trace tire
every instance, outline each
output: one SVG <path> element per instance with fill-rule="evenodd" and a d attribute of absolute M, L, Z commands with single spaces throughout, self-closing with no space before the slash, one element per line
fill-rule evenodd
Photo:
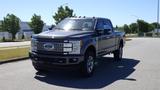
<path fill-rule="evenodd" d="M 34 68 L 37 72 L 45 72 L 45 70 L 41 69 L 36 66 L 37 65 L 32 62 L 32 64 Z"/>
<path fill-rule="evenodd" d="M 123 52 L 123 46 L 121 44 L 118 50 L 117 50 L 113 53 L 114 55 L 114 60 L 117 61 L 121 61 L 122 60 Z"/>
<path fill-rule="evenodd" d="M 93 75 L 95 64 L 94 66 L 95 60 L 95 53 L 92 51 L 87 51 L 85 55 L 84 60 L 82 63 L 81 67 L 82 75 L 85 77 L 91 77 Z"/>

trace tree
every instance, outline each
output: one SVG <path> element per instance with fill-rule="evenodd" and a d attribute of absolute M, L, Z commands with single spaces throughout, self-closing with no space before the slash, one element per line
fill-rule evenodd
<path fill-rule="evenodd" d="M 145 33 L 150 31 L 149 28 L 149 23 L 148 23 L 143 20 L 137 20 L 138 26 L 139 26 L 139 30 L 140 32 L 144 32 Z"/>
<path fill-rule="evenodd" d="M 6 18 L 5 16 L 4 19 L 2 22 L 2 30 L 5 31 L 6 31 L 12 34 L 12 38 L 13 36 L 12 40 L 15 39 L 15 36 L 17 32 L 18 32 L 20 28 L 19 23 L 20 19 L 14 15 L 12 14 L 7 14 Z"/>
<path fill-rule="evenodd" d="M 2 21 L 0 21 L 0 32 L 4 31 L 2 29 Z"/>
<path fill-rule="evenodd" d="M 34 14 L 31 19 L 31 22 L 29 22 L 29 26 L 31 27 L 35 34 L 37 34 L 41 32 L 42 32 L 43 26 L 44 26 L 44 22 L 41 20 L 41 16 L 39 16 L 35 14 Z"/>
<path fill-rule="evenodd" d="M 129 25 L 131 32 L 132 33 L 137 33 L 138 31 L 138 27 L 137 23 L 132 23 Z"/>
<path fill-rule="evenodd" d="M 126 34 L 131 33 L 129 26 L 126 24 L 123 26 L 124 31 Z"/>
<path fill-rule="evenodd" d="M 150 24 L 148 24 L 148 29 L 149 31 L 153 31 L 155 29 L 154 25 Z"/>
<path fill-rule="evenodd" d="M 68 17 L 72 17 L 76 15 L 73 15 L 73 9 L 71 9 L 67 6 L 63 7 L 64 6 L 60 6 L 58 9 L 58 10 L 53 17 L 56 22 L 56 24 L 60 22 L 62 20 Z"/>
<path fill-rule="evenodd" d="M 157 22 L 154 22 L 150 24 L 154 27 L 155 30 L 157 27 Z M 158 28 L 160 28 L 160 24 L 159 23 Z"/>

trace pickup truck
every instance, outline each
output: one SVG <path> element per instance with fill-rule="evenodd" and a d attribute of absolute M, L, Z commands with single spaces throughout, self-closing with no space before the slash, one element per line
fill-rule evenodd
<path fill-rule="evenodd" d="M 31 49 L 29 53 L 29 55 L 32 61 L 32 63 L 34 67 L 37 71 L 52 70 L 57 69 L 76 69 L 80 71 L 82 75 L 87 76 L 92 76 L 95 69 L 95 59 L 97 62 L 97 58 L 100 57 L 104 56 L 104 55 L 113 53 L 114 55 L 114 60 L 118 61 L 122 60 L 123 48 L 125 43 L 124 36 L 125 38 L 125 33 L 123 32 L 119 32 L 115 31 L 112 24 L 110 20 L 106 18 L 92 17 L 72 17 L 70 18 L 66 18 L 56 25 L 54 29 L 35 35 L 32 36 L 31 43 Z"/>

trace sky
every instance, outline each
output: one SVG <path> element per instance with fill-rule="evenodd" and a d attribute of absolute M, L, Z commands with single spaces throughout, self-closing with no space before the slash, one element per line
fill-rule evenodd
<path fill-rule="evenodd" d="M 63 5 L 64 6 L 66 5 L 73 9 L 75 14 L 78 16 L 82 16 L 91 17 L 95 16 L 96 17 L 102 17 L 109 18 L 112 22 L 114 26 L 119 25 L 117 26 L 121 26 L 125 24 L 129 24 L 133 22 L 136 22 L 137 19 L 142 19 L 148 22 L 156 22 L 157 20 L 157 0 L 0 0 L 0 20 L 3 20 L 3 16 L 4 18 L 8 13 L 13 14 L 14 14 L 22 20 L 20 21 L 30 21 L 31 18 L 34 13 L 38 15 L 41 15 L 43 21 L 48 25 L 54 24 L 55 22 L 52 16 L 54 15 L 57 10 L 59 6 Z"/>

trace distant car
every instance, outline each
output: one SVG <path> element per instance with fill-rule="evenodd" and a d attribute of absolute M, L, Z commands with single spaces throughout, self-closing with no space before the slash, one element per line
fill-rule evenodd
<path fill-rule="evenodd" d="M 100 18 L 92 17 L 94 18 L 89 18 L 83 17 L 85 18 L 67 18 L 63 20 L 57 25 L 55 26 L 54 30 L 47 31 L 39 34 L 32 37 L 31 46 L 31 50 L 29 53 L 29 55 L 32 61 L 34 67 L 37 71 L 48 70 L 53 70 L 57 68 L 62 68 L 75 69 L 75 68 L 81 71 L 83 75 L 87 76 L 91 76 L 92 75 L 95 68 L 95 59 L 98 57 L 108 54 L 113 53 L 114 55 L 114 59 L 119 62 L 122 58 L 124 44 L 125 42 L 124 37 L 124 33 L 122 32 L 115 32 L 113 28 L 112 24 L 110 20 L 105 18 Z"/>

